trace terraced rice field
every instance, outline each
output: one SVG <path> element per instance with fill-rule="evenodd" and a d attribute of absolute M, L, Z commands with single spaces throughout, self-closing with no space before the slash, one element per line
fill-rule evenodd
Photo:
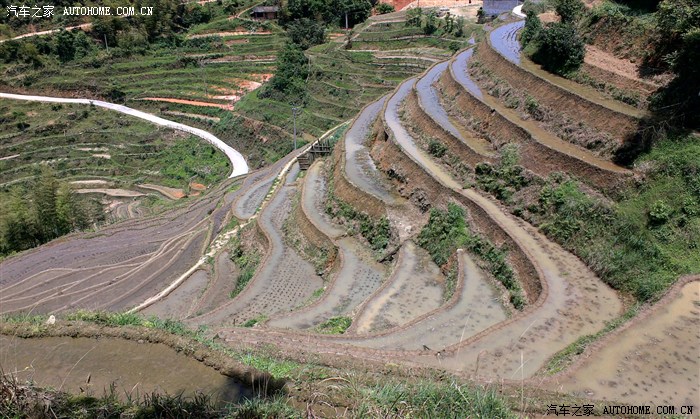
<path fill-rule="evenodd" d="M 471 165 L 497 162 L 505 145 L 516 145 L 529 175 L 543 178 L 561 170 L 602 191 L 634 176 L 633 171 L 569 142 L 506 107 L 471 76 L 470 61 L 480 59 L 496 74 L 521 71 L 525 65 L 513 35 L 522 24 L 517 22 L 494 30 L 490 39 L 427 68 L 431 61 L 421 63 L 424 74 L 396 69 L 384 72 L 401 81 L 388 95 L 393 83 L 366 90 L 356 87 L 367 80 L 359 76 L 370 59 L 361 50 L 342 54 L 349 64 L 341 69 L 353 82 L 345 86 L 328 84 L 312 92 L 314 106 L 325 103 L 339 113 L 326 118 L 341 121 L 359 112 L 330 155 L 323 156 L 302 173 L 295 158 L 306 150 L 296 150 L 274 164 L 212 188 L 199 198 L 158 215 L 124 221 L 91 234 L 81 234 L 2 261 L 0 308 L 1 312 L 35 311 L 48 313 L 81 308 L 121 310 L 136 306 L 174 283 L 179 286 L 141 309 L 145 313 L 178 318 L 193 326 L 207 326 L 230 346 L 242 347 L 272 344 L 291 356 L 345 357 L 440 369 L 486 382 L 537 382 L 548 361 L 582 337 L 598 333 L 624 312 L 623 299 L 578 258 L 489 195 L 457 177 L 427 144 L 437 144 L 456 156 L 468 156 Z M 627 403 L 697 403 L 697 358 L 698 282 L 689 281 L 643 318 L 644 331 L 634 324 L 602 340 L 590 357 L 545 383 L 551 389 Z M 465 238 L 443 261 L 423 237 L 436 213 L 452 204 L 464 209 L 466 229 L 482 239 L 478 247 Z M 611 112 L 611 135 L 622 143 L 625 129 L 636 116 L 574 92 L 542 77 L 531 94 L 544 102 L 555 93 L 597 112 Z M 286 242 L 289 222 L 309 241 L 338 252 L 319 267 Z M 259 263 L 240 288 L 246 266 L 236 252 L 244 245 L 263 249 Z M 375 223 L 386 219 L 391 229 L 385 248 L 369 250 Z M 508 284 L 493 263 L 494 256 L 483 254 L 487 242 L 499 251 L 516 285 Z M 354 223 L 343 224 L 326 213 L 331 198 L 345 205 L 345 217 L 355 217 Z M 311 50 L 312 65 L 331 73 L 336 66 L 319 49 Z M 371 25 L 355 40 L 361 45 L 373 43 L 373 37 L 395 36 Z M 351 324 L 331 335 L 319 333 L 324 323 L 340 319 Z M 514 285 L 522 292 L 522 308 L 509 297 Z M 357 102 L 344 102 L 343 95 L 365 96 Z M 665 371 L 665 378 L 649 378 L 653 371 Z M 488 58 L 493 53 L 509 64 Z M 379 17 L 373 25 L 386 26 Z M 401 29 L 402 37 L 413 32 Z"/>

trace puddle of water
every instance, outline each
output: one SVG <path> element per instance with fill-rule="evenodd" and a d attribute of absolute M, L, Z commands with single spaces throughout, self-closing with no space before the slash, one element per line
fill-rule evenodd
<path fill-rule="evenodd" d="M 468 63 L 473 54 L 474 50 L 473 47 L 457 55 L 451 65 L 452 74 L 457 82 L 462 85 L 465 89 L 478 99 L 483 99 L 483 94 L 478 86 L 471 78 L 468 73 Z"/>
<path fill-rule="evenodd" d="M 520 65 L 521 61 L 520 44 L 517 38 L 517 32 L 526 25 L 524 20 L 520 20 L 515 22 L 501 26 L 493 30 L 490 34 L 491 45 L 493 45 L 494 49 L 507 59 L 515 64 Z"/>
<path fill-rule="evenodd" d="M 657 308 L 651 315 L 625 330 L 592 355 L 576 372 L 553 389 L 575 394 L 579 393 L 594 398 L 632 404 L 681 405 L 700 406 L 700 282 L 694 281 L 683 286 L 679 296 L 664 307 Z"/>
<path fill-rule="evenodd" d="M 439 269 L 432 261 L 429 254 L 410 241 L 406 241 L 400 249 L 399 260 L 391 279 L 391 283 L 372 299 L 366 306 L 355 322 L 357 326 L 355 332 L 359 334 L 378 331 L 405 324 L 420 316 L 438 308 L 443 302 L 443 287 L 440 283 L 444 280 Z"/>
<path fill-rule="evenodd" d="M 55 337 L 28 339 L 0 335 L 0 360 L 4 374 L 13 373 L 22 381 L 31 380 L 39 386 L 50 387 L 76 394 L 81 393 L 81 389 L 99 397 L 113 382 L 118 396 L 126 400 L 126 394 L 143 396 L 152 392 L 175 394 L 182 392 L 186 396 L 192 396 L 197 393 L 207 394 L 219 401 L 234 402 L 253 395 L 252 391 L 234 379 L 220 374 L 215 370 L 162 344 L 139 343 L 123 339 L 101 338 L 97 339 L 85 338 Z"/>

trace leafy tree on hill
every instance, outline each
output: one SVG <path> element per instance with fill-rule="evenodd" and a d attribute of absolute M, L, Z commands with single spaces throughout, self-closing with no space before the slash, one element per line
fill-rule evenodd
<path fill-rule="evenodd" d="M 394 12 L 395 10 L 394 6 L 391 5 L 387 3 L 378 3 L 375 9 L 378 14 L 385 14 Z"/>
<path fill-rule="evenodd" d="M 584 3 L 580 0 L 556 0 L 555 5 L 555 9 L 557 13 L 561 18 L 561 23 L 575 23 L 584 11 L 585 7 Z"/>
<path fill-rule="evenodd" d="M 666 62 L 676 74 L 676 78 L 661 92 L 652 99 L 651 108 L 662 114 L 667 120 L 671 119 L 682 125 L 695 128 L 700 127 L 700 0 L 665 0 L 659 4 L 659 9 L 657 13 L 657 24 L 660 35 L 656 43 L 657 55 Z"/>
<path fill-rule="evenodd" d="M 312 46 L 321 44 L 325 42 L 325 25 L 317 21 L 306 18 L 301 18 L 301 19 L 290 22 L 287 27 L 287 34 L 293 43 L 300 46 L 304 50 L 305 50 Z"/>
<path fill-rule="evenodd" d="M 534 61 L 540 64 L 548 71 L 562 75 L 567 74 L 578 69 L 583 62 L 585 54 L 585 44 L 572 25 L 564 23 L 554 23 L 548 25 L 538 33 L 535 39 L 529 41 L 529 46 L 528 51 Z"/>
<path fill-rule="evenodd" d="M 306 94 L 306 83 L 308 76 L 308 60 L 299 46 L 291 42 L 288 42 L 277 58 L 276 63 L 277 70 L 272 78 L 259 93 L 260 97 L 267 97 L 291 103 L 299 103 L 304 101 Z"/>
<path fill-rule="evenodd" d="M 527 16 L 524 28 L 521 34 L 521 38 L 520 39 L 523 46 L 527 46 L 530 42 L 538 37 L 543 28 L 542 24 L 537 14 L 531 12 L 527 14 Z"/>

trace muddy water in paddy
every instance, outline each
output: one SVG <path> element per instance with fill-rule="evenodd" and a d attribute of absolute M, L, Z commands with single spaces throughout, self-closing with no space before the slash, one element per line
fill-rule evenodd
<path fill-rule="evenodd" d="M 270 241 L 269 254 L 261 261 L 256 273 L 244 290 L 235 298 L 208 313 L 190 320 L 195 325 L 206 324 L 211 325 L 216 324 L 235 325 L 260 316 L 273 316 L 288 312 L 309 299 L 315 290 L 322 286 L 323 281 L 315 272 L 314 267 L 290 247 L 284 244 L 282 234 L 284 222 L 292 212 L 291 205 L 292 198 L 297 190 L 297 185 L 287 181 L 294 173 L 289 173 L 280 189 L 261 212 L 258 220 L 260 228 L 268 234 Z"/>
<path fill-rule="evenodd" d="M 386 275 L 386 268 L 374 260 L 372 254 L 365 249 L 355 238 L 345 237 L 334 241 L 342 255 L 342 267 L 321 300 L 306 308 L 269 322 L 271 326 L 277 327 L 301 329 L 313 327 L 334 316 L 349 315 L 380 286 Z M 316 161 L 307 172 L 304 184 L 302 208 L 305 213 L 324 234 L 334 238 L 343 234 L 344 230 L 330 220 L 324 213 L 326 190 L 326 182 L 322 173 L 324 161 Z"/>
<path fill-rule="evenodd" d="M 418 247 L 412 241 L 407 241 L 401 248 L 397 265 L 387 286 L 374 295 L 364 308 L 355 321 L 356 325 L 354 331 L 359 334 L 378 331 L 405 324 L 420 316 L 438 308 L 443 303 L 443 288 L 441 284 L 444 280 L 439 269 L 432 261 L 429 254 L 424 250 Z"/>
<path fill-rule="evenodd" d="M 401 124 L 398 112 L 399 105 L 410 91 L 414 78 L 402 83 L 388 102 L 385 116 L 388 128 L 393 132 L 396 142 L 407 155 L 444 186 L 463 195 L 484 210 L 526 253 L 541 272 L 541 280 L 546 283 L 548 290 L 543 304 L 475 341 L 458 348 L 452 348 L 445 358 L 436 358 L 433 353 L 428 353 L 415 361 L 459 371 L 475 371 L 481 376 L 512 378 L 528 377 L 535 373 L 549 357 L 577 339 L 581 335 L 594 333 L 604 327 L 605 322 L 619 315 L 622 306 L 616 294 L 604 284 L 577 258 L 550 241 L 529 224 L 508 214 L 497 204 L 471 189 L 463 189 L 446 171 L 419 148 L 412 137 Z M 482 366 L 476 371 L 476 365 Z"/>
<path fill-rule="evenodd" d="M 583 365 L 560 383 L 550 387 L 554 389 L 597 399 L 616 401 L 629 404 L 688 405 L 700 406 L 700 282 L 694 281 L 684 285 L 677 297 L 607 342 L 602 349 L 590 355 Z"/>
<path fill-rule="evenodd" d="M 170 318 L 183 319 L 190 313 L 194 305 L 202 294 L 207 286 L 208 276 L 206 271 L 202 270 L 197 270 L 172 292 L 163 299 L 146 308 L 142 312 L 147 315 L 155 315 L 161 318 Z"/>
<path fill-rule="evenodd" d="M 458 139 L 465 141 L 465 137 L 457 127 L 451 122 L 450 118 L 445 109 L 440 103 L 438 92 L 433 85 L 440 77 L 448 67 L 450 61 L 446 61 L 436 65 L 423 77 L 416 83 L 416 89 L 421 106 L 422 106 L 432 119 Z"/>
<path fill-rule="evenodd" d="M 326 195 L 328 190 L 325 176 L 321 173 L 325 168 L 325 162 L 321 161 L 317 161 L 307 171 L 304 182 L 303 199 L 301 203 L 304 212 L 311 221 L 326 235 L 332 238 L 336 238 L 344 234 L 345 230 L 332 222 L 325 210 Z"/>
<path fill-rule="evenodd" d="M 486 278 L 483 272 L 466 253 L 461 253 L 459 263 L 464 276 L 464 284 L 453 304 L 443 310 L 438 310 L 431 315 L 413 324 L 406 329 L 385 336 L 373 337 L 360 341 L 352 342 L 359 345 L 377 348 L 419 350 L 425 346 L 436 351 L 457 343 L 505 319 L 506 315 L 502 306 L 498 300 L 498 296 Z"/>
<path fill-rule="evenodd" d="M 370 130 L 370 125 L 375 121 L 385 102 L 387 97 L 385 96 L 379 100 L 367 106 L 357 117 L 345 135 L 345 153 L 346 163 L 345 170 L 348 180 L 362 190 L 375 196 L 388 204 L 400 203 L 400 199 L 391 193 L 391 188 L 384 181 L 369 154 L 369 150 L 365 143 Z"/>
<path fill-rule="evenodd" d="M 25 339 L 0 334 L 0 362 L 4 373 L 14 373 L 21 381 L 32 380 L 40 387 L 51 387 L 77 394 L 83 389 L 99 397 L 114 382 L 117 396 L 125 399 L 125 393 L 133 397 L 157 391 L 172 394 L 183 392 L 185 396 L 191 396 L 198 392 L 211 395 L 219 401 L 236 401 L 252 395 L 252 391 L 234 379 L 220 374 L 215 370 L 162 344 L 139 343 L 123 339 L 103 338 L 96 339 L 84 338 L 56 337 Z"/>

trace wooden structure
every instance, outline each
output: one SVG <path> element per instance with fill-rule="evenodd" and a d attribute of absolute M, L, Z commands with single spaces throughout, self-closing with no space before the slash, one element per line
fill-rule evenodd
<path fill-rule="evenodd" d="M 279 10 L 279 6 L 255 6 L 250 13 L 251 19 L 262 20 L 273 20 L 278 18 Z"/>
<path fill-rule="evenodd" d="M 301 170 L 307 170 L 315 160 L 316 158 L 328 155 L 332 152 L 332 145 L 327 138 L 318 141 L 311 146 L 304 154 L 300 155 L 297 159 Z"/>

